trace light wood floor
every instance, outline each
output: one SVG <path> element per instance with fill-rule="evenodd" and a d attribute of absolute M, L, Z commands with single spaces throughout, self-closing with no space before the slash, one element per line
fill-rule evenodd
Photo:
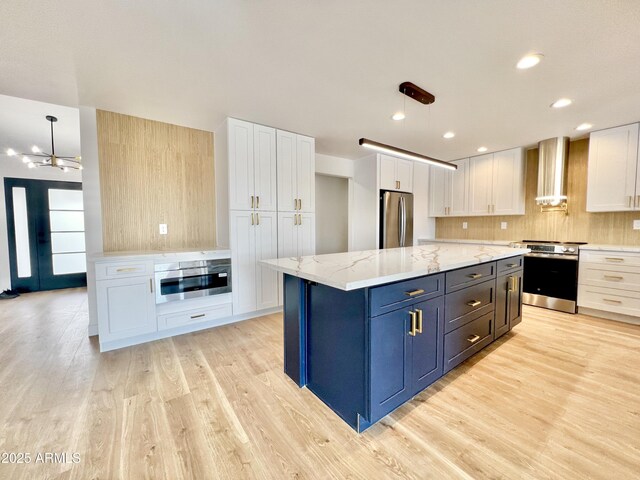
<path fill-rule="evenodd" d="M 74 478 L 82 479 L 279 478 L 465 478 L 573 478 L 632 479 L 640 473 L 640 327 L 526 307 L 523 323 L 512 333 L 455 370 L 361 436 L 356 434 L 306 389 L 299 389 L 282 373 L 282 329 L 280 314 L 103 354 L 98 353 L 97 342 L 86 337 L 86 295 L 82 289 L 24 295 L 0 304 L 0 452 L 74 452 L 81 453 L 80 464 L 0 464 L 1 479 Z"/>

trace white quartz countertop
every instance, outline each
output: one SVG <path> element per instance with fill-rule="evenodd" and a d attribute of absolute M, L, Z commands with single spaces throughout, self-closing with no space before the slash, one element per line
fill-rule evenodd
<path fill-rule="evenodd" d="M 351 290 L 403 280 L 524 254 L 530 250 L 502 246 L 444 243 L 433 244 L 402 248 L 348 252 L 343 253 L 265 260 L 260 263 L 284 273 L 344 290 Z"/>
<path fill-rule="evenodd" d="M 186 261 L 201 260 L 221 258 L 230 258 L 231 251 L 226 248 L 218 248 L 215 247 L 202 250 L 192 249 L 178 249 L 169 251 L 159 250 L 137 251 L 103 252 L 87 256 L 89 261 L 98 262 L 133 261 L 138 260 L 169 261 Z"/>
<path fill-rule="evenodd" d="M 419 238 L 418 241 L 420 244 L 439 243 L 469 244 L 486 245 L 508 246 L 512 243 L 516 243 L 516 241 L 504 240 L 485 240 L 463 239 L 431 239 Z"/>
<path fill-rule="evenodd" d="M 640 246 L 628 245 L 614 245 L 592 244 L 580 245 L 580 250 L 599 251 L 629 252 L 635 252 L 640 253 Z"/>

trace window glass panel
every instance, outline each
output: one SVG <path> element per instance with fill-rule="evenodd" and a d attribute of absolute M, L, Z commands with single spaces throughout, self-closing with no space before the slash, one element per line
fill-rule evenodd
<path fill-rule="evenodd" d="M 30 248 L 26 195 L 26 189 L 23 187 L 13 187 L 12 190 L 15 236 L 16 252 L 17 268 L 18 278 L 31 278 Z"/>
<path fill-rule="evenodd" d="M 53 271 L 54 275 L 58 275 L 76 273 L 82 273 L 86 272 L 86 258 L 85 253 L 67 253 L 63 254 L 52 254 L 53 264 Z"/>
<path fill-rule="evenodd" d="M 52 253 L 85 252 L 85 236 L 83 232 L 71 233 L 52 233 L 51 236 Z"/>
<path fill-rule="evenodd" d="M 81 190 L 48 189 L 49 201 L 49 206 L 50 210 L 74 210 L 83 211 L 83 199 Z"/>
<path fill-rule="evenodd" d="M 84 231 L 84 214 L 80 211 L 50 211 L 51 232 L 68 231 Z"/>

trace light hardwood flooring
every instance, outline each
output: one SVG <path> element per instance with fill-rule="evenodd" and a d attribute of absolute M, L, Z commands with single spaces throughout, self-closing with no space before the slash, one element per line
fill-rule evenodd
<path fill-rule="evenodd" d="M 96 340 L 87 338 L 86 294 L 82 289 L 24 295 L 0 304 L 0 452 L 42 452 L 80 452 L 81 461 L 76 464 L 0 464 L 0 479 L 100 479 L 329 478 L 461 478 L 466 479 L 493 478 L 624 479 L 639 478 L 640 462 L 640 327 L 525 307 L 523 323 L 505 337 L 475 356 L 366 432 L 358 436 L 307 389 L 299 389 L 282 373 L 282 320 L 279 314 L 100 355 Z"/>

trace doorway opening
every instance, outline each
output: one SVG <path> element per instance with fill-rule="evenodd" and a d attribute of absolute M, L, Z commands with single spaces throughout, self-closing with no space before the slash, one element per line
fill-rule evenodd
<path fill-rule="evenodd" d="M 316 176 L 316 254 L 348 252 L 349 234 L 348 224 L 349 216 L 349 178 L 317 174 Z"/>

